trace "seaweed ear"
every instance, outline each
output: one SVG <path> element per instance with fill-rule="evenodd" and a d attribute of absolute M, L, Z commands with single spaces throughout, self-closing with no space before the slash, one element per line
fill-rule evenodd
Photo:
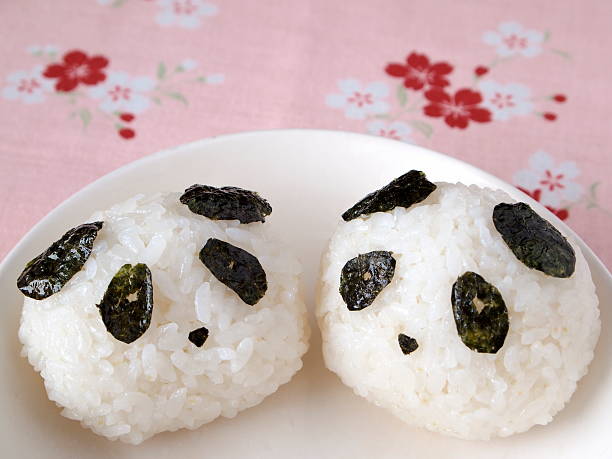
<path fill-rule="evenodd" d="M 42 300 L 60 291 L 64 286 L 76 273 L 80 271 L 92 252 L 94 242 L 103 225 L 103 221 L 81 224 L 69 230 L 42 253 L 26 264 L 25 268 L 17 280 L 17 286 L 24 295 L 36 300 Z"/>
<path fill-rule="evenodd" d="M 472 350 L 481 353 L 496 353 L 503 345 L 509 329 L 508 311 L 501 294 L 495 286 L 489 283 L 479 274 L 472 272 L 467 272 L 459 277 L 452 287 L 451 296 L 452 309 L 457 331 L 463 343 Z"/>
<path fill-rule="evenodd" d="M 416 170 L 412 170 L 395 179 L 383 187 L 367 195 L 353 206 L 342 214 L 343 220 L 348 221 L 377 212 L 382 212 L 389 211 L 397 207 L 403 207 L 407 208 L 426 199 L 437 187 L 434 183 L 428 181 L 424 173 Z"/>
<path fill-rule="evenodd" d="M 508 247 L 519 261 L 529 268 L 538 270 L 549 276 L 560 278 L 569 278 L 575 270 L 576 259 L 574 250 L 565 237 L 550 223 L 539 215 L 527 204 L 522 202 L 512 204 L 502 203 L 495 206 L 492 216 L 493 222 L 495 227 Z"/>
<path fill-rule="evenodd" d="M 193 213 L 207 217 L 213 220 L 237 220 L 244 224 L 255 222 L 265 222 L 265 217 L 271 214 L 272 208 L 268 201 L 262 197 L 256 192 L 232 186 L 226 186 L 219 188 L 207 185 L 194 184 L 185 190 L 184 194 L 179 198 L 180 202 L 188 207 Z"/>

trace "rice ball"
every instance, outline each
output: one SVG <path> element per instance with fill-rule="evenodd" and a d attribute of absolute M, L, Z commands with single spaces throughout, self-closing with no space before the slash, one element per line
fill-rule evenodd
<path fill-rule="evenodd" d="M 179 201 L 179 193 L 136 196 L 105 211 L 95 213 L 89 221 L 103 221 L 91 254 L 81 269 L 58 293 L 39 301 L 27 297 L 24 302 L 19 337 L 23 344 L 23 353 L 43 378 L 49 398 L 64 408 L 61 414 L 106 437 L 137 444 L 157 433 L 185 428 L 194 429 L 220 416 L 232 418 L 240 411 L 258 404 L 284 384 L 302 367 L 301 356 L 307 351 L 309 334 L 305 308 L 299 288 L 300 264 L 270 233 L 270 222 L 241 224 L 236 220 L 213 220 L 193 213 Z M 150 270 L 153 288 L 153 309 L 150 325 L 140 337 L 129 344 L 117 340 L 105 327 L 98 307 L 111 280 L 124 264 L 145 263 Z M 210 237 L 229 243 L 256 256 L 267 278 L 266 294 L 253 305 L 246 304 L 237 294 L 217 279 L 197 256 Z"/>
<path fill-rule="evenodd" d="M 408 424 L 464 439 L 487 439 L 525 431 L 537 424 L 545 425 L 568 402 L 580 378 L 586 374 L 600 331 L 598 302 L 588 266 L 575 241 L 568 237 L 575 254 L 575 270 L 569 278 L 556 278 L 527 267 L 514 255 L 494 225 L 492 214 L 496 204 L 515 202 L 507 193 L 458 184 L 441 183 L 424 200 L 407 208 L 399 206 L 387 211 L 370 213 L 339 224 L 322 259 L 317 315 L 322 335 L 325 364 L 355 393 L 388 410 Z M 465 344 L 454 315 L 452 300 L 459 277 L 470 272 L 476 273 L 500 294 L 507 310 L 502 345 L 476 351 Z M 366 307 L 350 310 L 351 293 L 343 290 L 340 280 L 350 274 L 349 268 L 363 262 L 359 256 L 376 253 L 376 269 L 382 283 L 358 298 Z M 380 254 L 391 252 L 395 266 L 380 260 Z"/>

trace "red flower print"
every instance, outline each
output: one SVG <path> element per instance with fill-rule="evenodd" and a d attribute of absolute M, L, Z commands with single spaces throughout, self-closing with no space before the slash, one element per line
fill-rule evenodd
<path fill-rule="evenodd" d="M 190 15 L 198 11 L 198 5 L 193 4 L 191 0 L 185 0 L 182 4 L 178 2 L 174 2 L 173 5 L 174 12 L 178 15 L 183 14 Z"/>
<path fill-rule="evenodd" d="M 119 130 L 118 133 L 122 138 L 126 139 L 130 139 L 134 137 L 135 136 L 135 132 L 133 129 L 127 128 L 123 128 Z"/>
<path fill-rule="evenodd" d="M 126 122 L 130 122 L 134 120 L 135 116 L 133 114 L 125 112 L 126 113 L 121 113 L 119 116 L 120 119 Z"/>
<path fill-rule="evenodd" d="M 469 121 L 482 122 L 491 122 L 491 112 L 488 110 L 478 105 L 482 102 L 482 97 L 480 93 L 467 88 L 458 90 L 453 97 L 440 88 L 433 88 L 425 92 L 425 97 L 431 102 L 424 107 L 424 112 L 427 116 L 434 117 L 443 117 L 448 126 L 463 129 L 467 128 Z"/>
<path fill-rule="evenodd" d="M 549 121 L 555 121 L 557 117 L 557 115 L 553 113 L 547 112 L 542 115 L 544 118 L 545 119 Z"/>
<path fill-rule="evenodd" d="M 512 34 L 502 39 L 503 43 L 510 49 L 523 49 L 527 48 L 529 42 L 526 37 L 520 37 L 514 34 Z"/>
<path fill-rule="evenodd" d="M 37 90 L 42 86 L 40 84 L 36 79 L 32 78 L 30 79 L 22 79 L 19 84 L 17 88 L 17 90 L 21 92 L 25 92 L 29 94 L 31 94 Z"/>
<path fill-rule="evenodd" d="M 539 202 L 541 194 L 541 190 L 537 189 L 532 192 L 519 186 L 517 186 L 517 190 L 518 189 L 529 196 L 533 199 Z"/>
<path fill-rule="evenodd" d="M 388 75 L 404 79 L 404 87 L 416 90 L 420 90 L 426 85 L 437 87 L 444 87 L 450 84 L 446 77 L 454 69 L 451 65 L 445 62 L 439 62 L 431 64 L 429 59 L 426 55 L 413 52 L 406 57 L 406 64 L 396 63 L 392 63 L 388 64 L 385 70 Z"/>
<path fill-rule="evenodd" d="M 490 103 L 499 109 L 502 109 L 506 107 L 513 107 L 516 105 L 512 94 L 501 94 L 500 92 L 496 92 L 490 100 Z"/>
<path fill-rule="evenodd" d="M 95 85 L 105 80 L 106 76 L 103 70 L 109 63 L 108 59 L 103 56 L 97 55 L 89 57 L 83 52 L 79 50 L 74 50 L 67 53 L 63 56 L 63 62 L 51 64 L 47 66 L 43 74 L 46 78 L 57 78 L 58 80 L 55 85 L 55 90 L 65 92 L 72 91 L 81 83 L 87 85 Z"/>
<path fill-rule="evenodd" d="M 554 214 L 561 220 L 565 220 L 569 217 L 569 213 L 567 209 L 555 209 L 548 206 L 546 206 L 547 209 Z"/>
<path fill-rule="evenodd" d="M 540 184 L 546 186 L 550 191 L 554 191 L 556 187 L 561 189 L 565 188 L 564 184 L 561 182 L 564 178 L 564 174 L 554 174 L 549 170 L 545 170 L 545 176 L 540 182 Z"/>
<path fill-rule="evenodd" d="M 484 75 L 489 72 L 489 68 L 485 66 L 479 66 L 474 69 L 474 71 L 475 75 L 479 77 L 483 76 Z"/>
<path fill-rule="evenodd" d="M 562 103 L 566 101 L 567 99 L 567 97 L 563 94 L 556 94 L 552 97 L 555 102 Z"/>
<path fill-rule="evenodd" d="M 366 93 L 354 92 L 352 96 L 350 96 L 347 100 L 348 102 L 356 105 L 361 108 L 362 107 L 366 105 L 369 105 L 373 103 L 372 95 Z"/>
<path fill-rule="evenodd" d="M 544 207 L 555 215 L 561 220 L 566 220 L 569 216 L 569 210 L 564 208 L 560 209 L 556 209 L 549 206 Z M 517 187 L 518 189 L 526 194 L 536 201 L 540 202 L 541 190 L 537 189 L 531 192 L 521 187 Z"/>

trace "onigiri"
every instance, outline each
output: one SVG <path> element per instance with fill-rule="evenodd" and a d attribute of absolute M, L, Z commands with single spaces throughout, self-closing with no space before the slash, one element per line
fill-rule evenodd
<path fill-rule="evenodd" d="M 137 444 L 157 433 L 185 428 L 194 429 L 221 416 L 231 418 L 244 409 L 255 406 L 289 380 L 302 366 L 301 356 L 307 351 L 309 332 L 300 286 L 301 263 L 275 238 L 272 223 L 261 223 L 272 210 L 264 199 L 259 200 L 249 214 L 242 205 L 232 210 L 231 202 L 222 202 L 222 212 L 206 217 L 179 200 L 178 192 L 137 196 L 91 216 L 97 235 L 81 253 L 86 261 L 59 291 L 41 300 L 25 297 L 19 333 L 24 355 L 43 378 L 48 397 L 62 408 L 63 415 L 108 438 Z M 204 262 L 214 263 L 215 253 L 201 253 L 207 241 L 232 247 L 230 254 L 248 258 L 247 268 L 238 261 L 242 284 L 221 271 L 213 272 Z M 125 286 L 138 280 L 142 285 L 125 298 L 116 298 Z M 226 195 L 240 191 L 239 198 L 244 199 L 244 190 L 226 187 Z M 141 328 L 123 330 L 121 321 Z M 257 268 L 257 281 L 249 278 L 253 267 Z M 36 279 L 28 285 L 38 288 L 42 285 Z M 127 315 L 139 313 L 138 321 Z M 126 304 L 133 309 L 121 311 Z M 252 297 L 253 284 L 258 288 Z M 230 260 L 230 271 L 236 262 Z"/>
<path fill-rule="evenodd" d="M 530 208 L 530 217 L 506 228 L 493 218 L 494 209 L 501 203 L 514 209 L 514 200 L 502 191 L 448 183 L 425 186 L 424 175 L 406 174 L 345 212 L 322 258 L 317 316 L 322 335 L 324 359 L 327 367 L 358 395 L 386 409 L 410 425 L 460 438 L 485 440 L 497 436 L 505 437 L 550 422 L 569 400 L 592 359 L 600 331 L 598 302 L 588 265 L 573 237 L 550 230 Z M 546 227 L 559 246 L 522 252 L 525 247 L 505 238 L 524 234 L 519 226 L 530 220 Z M 568 269 L 555 277 L 525 264 L 558 250 L 554 257 L 566 256 Z"/>

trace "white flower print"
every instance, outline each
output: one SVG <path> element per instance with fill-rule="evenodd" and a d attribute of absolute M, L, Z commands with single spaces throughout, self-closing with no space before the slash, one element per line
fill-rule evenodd
<path fill-rule="evenodd" d="M 43 48 L 43 52 L 50 56 L 51 56 L 55 55 L 59 53 L 59 49 L 57 46 L 53 45 L 45 45 Z"/>
<path fill-rule="evenodd" d="M 382 121 L 373 121 L 367 124 L 367 129 L 369 133 L 380 136 L 404 142 L 412 143 L 411 132 L 412 134 L 412 128 L 403 122 L 397 121 L 389 123 Z"/>
<path fill-rule="evenodd" d="M 194 69 L 198 67 L 198 63 L 196 60 L 187 58 L 182 61 L 179 65 L 180 68 L 185 71 L 189 71 Z"/>
<path fill-rule="evenodd" d="M 54 45 L 47 45 L 43 46 L 37 45 L 31 45 L 26 48 L 26 50 L 29 54 L 37 56 L 43 55 L 54 56 L 59 53 L 59 48 Z"/>
<path fill-rule="evenodd" d="M 493 120 L 500 120 L 504 121 L 516 116 L 523 116 L 533 112 L 534 108 L 534 104 L 531 100 L 531 92 L 529 88 L 520 84 L 512 83 L 504 85 L 491 80 L 483 80 L 478 85 L 483 97 L 482 105 L 492 112 Z"/>
<path fill-rule="evenodd" d="M 537 189 L 541 190 L 541 194 L 540 201 L 543 205 L 558 208 L 563 204 L 578 201 L 582 193 L 582 187 L 571 180 L 579 176 L 580 172 L 575 163 L 570 161 L 562 162 L 556 165 L 553 158 L 545 152 L 539 151 L 532 155 L 529 161 L 529 169 L 519 171 L 514 175 L 513 180 L 516 185 L 532 193 Z"/>
<path fill-rule="evenodd" d="M 43 47 L 39 45 L 31 45 L 27 47 L 26 50 L 29 54 L 35 55 L 41 53 L 43 49 Z"/>
<path fill-rule="evenodd" d="M 157 14 L 156 19 L 157 23 L 163 26 L 177 26 L 191 29 L 199 27 L 203 16 L 212 16 L 216 14 L 218 9 L 215 5 L 199 0 L 158 0 L 157 4 L 161 7 L 161 11 Z"/>
<path fill-rule="evenodd" d="M 37 66 L 33 69 L 28 71 L 19 71 L 9 74 L 6 79 L 8 84 L 2 91 L 2 97 L 11 100 L 20 100 L 26 104 L 32 104 L 39 103 L 45 100 L 47 94 L 53 92 L 53 87 L 54 81 L 46 78 L 42 74 L 43 70 L 43 66 Z"/>
<path fill-rule="evenodd" d="M 101 100 L 100 107 L 103 111 L 110 113 L 117 112 L 126 112 L 136 114 L 141 113 L 147 109 L 150 105 L 150 99 L 146 94 L 155 87 L 155 80 L 149 77 L 144 76 L 138 77 L 133 77 L 123 72 L 109 72 L 105 81 L 101 84 L 97 85 L 89 90 L 89 94 L 92 98 Z"/>
<path fill-rule="evenodd" d="M 206 84 L 207 83 L 213 85 L 221 84 L 224 82 L 225 78 L 224 74 L 218 73 L 214 74 L 211 74 L 205 77 Z"/>
<path fill-rule="evenodd" d="M 502 57 L 507 57 L 519 54 L 525 57 L 533 57 L 541 53 L 542 50 L 541 45 L 544 40 L 544 34 L 536 30 L 526 30 L 522 25 L 515 22 L 505 22 L 500 24 L 497 31 L 488 31 L 483 34 L 482 39 L 487 44 L 496 47 L 497 54 Z"/>
<path fill-rule="evenodd" d="M 389 94 L 389 88 L 384 82 L 374 82 L 364 86 L 359 81 L 352 79 L 347 79 L 338 81 L 338 87 L 342 93 L 329 94 L 326 98 L 326 104 L 333 108 L 343 109 L 346 117 L 352 119 L 364 119 L 369 115 L 374 115 L 384 113 L 389 110 L 389 104 L 384 100 Z"/>
<path fill-rule="evenodd" d="M 97 3 L 101 5 L 109 5 L 115 1 L 116 0 L 97 0 Z"/>

